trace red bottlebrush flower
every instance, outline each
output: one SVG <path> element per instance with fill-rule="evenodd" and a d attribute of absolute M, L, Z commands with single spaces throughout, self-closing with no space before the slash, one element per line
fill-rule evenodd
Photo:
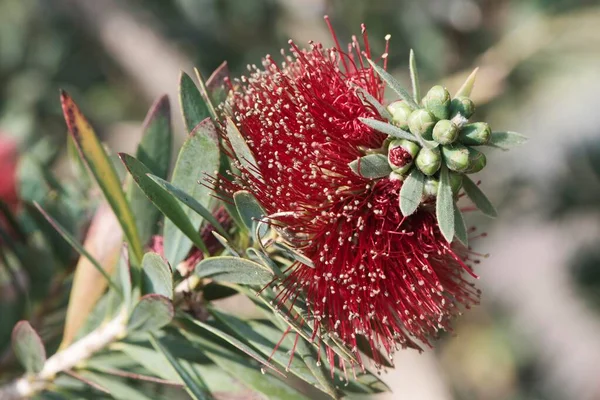
<path fill-rule="evenodd" d="M 335 335 L 359 355 L 357 348 L 360 335 L 366 337 L 373 349 L 383 347 L 390 356 L 398 346 L 416 347 L 413 338 L 426 343 L 442 329 L 448 329 L 451 317 L 478 301 L 478 293 L 464 277 L 469 272 L 466 249 L 455 250 L 442 237 L 432 210 L 425 206 L 406 218 L 399 211 L 399 191 L 403 181 L 384 178 L 376 181 L 354 174 L 347 164 L 366 154 L 365 150 L 382 148 L 387 136 L 361 123 L 358 118 L 381 118 L 373 105 L 364 101 L 357 88 L 361 88 L 382 103 L 384 86 L 364 57 L 372 58 L 366 33 L 363 26 L 364 52 L 355 37 L 347 53 L 342 52 L 335 36 L 336 48 L 327 49 L 317 43 L 310 43 L 310 50 L 301 50 L 290 40 L 291 54 L 281 66 L 268 56 L 263 62 L 263 70 L 252 67 L 250 76 L 233 82 L 224 113 L 233 120 L 252 152 L 256 165 L 248 166 L 248 160 L 233 160 L 240 173 L 233 180 L 221 179 L 220 188 L 228 196 L 241 189 L 251 191 L 271 218 L 272 225 L 285 231 L 285 237 L 294 247 L 312 260 L 315 268 L 296 262 L 284 280 L 279 297 L 282 304 L 302 290 L 307 298 L 308 313 L 317 331 Z M 403 153 L 397 155 L 403 163 L 412 162 Z"/>

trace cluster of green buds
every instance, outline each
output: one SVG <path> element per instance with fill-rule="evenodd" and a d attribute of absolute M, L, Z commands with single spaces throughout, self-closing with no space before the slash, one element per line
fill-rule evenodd
<path fill-rule="evenodd" d="M 469 118 L 473 115 L 475 108 L 473 101 L 467 96 L 451 97 L 447 89 L 438 85 L 431 88 L 423 98 L 419 107 L 415 108 L 403 100 L 394 101 L 386 107 L 391 116 L 391 122 L 401 130 L 412 133 L 419 141 L 413 141 L 405 139 L 394 139 L 389 142 L 387 151 L 389 164 L 393 171 L 391 176 L 395 179 L 402 179 L 409 174 L 413 167 L 418 168 L 427 178 L 423 198 L 424 202 L 436 197 L 440 169 L 443 162 L 448 167 L 455 196 L 461 187 L 462 175 L 480 172 L 486 165 L 486 155 L 474 147 L 487 145 L 491 138 L 491 130 L 488 124 L 484 122 L 469 123 Z M 427 144 L 421 147 L 420 141 Z"/>
<path fill-rule="evenodd" d="M 460 211 L 456 204 L 458 193 L 462 189 L 478 208 L 487 215 L 494 217 L 496 212 L 492 204 L 468 175 L 479 172 L 486 166 L 486 156 L 477 147 L 488 146 L 505 149 L 525 142 L 526 138 L 518 133 L 506 131 L 493 133 L 486 122 L 469 122 L 476 108 L 470 97 L 477 70 L 472 73 L 453 97 L 444 86 L 435 85 L 422 98 L 414 54 L 411 50 L 410 67 L 413 94 L 408 93 L 397 80 L 375 63 L 369 60 L 371 67 L 400 98 L 385 107 L 364 90 L 357 89 L 357 93 L 379 113 L 379 118 L 360 118 L 363 123 L 373 129 L 389 135 L 381 149 L 365 149 L 365 155 L 350 163 L 349 167 L 358 175 L 371 179 L 386 178 L 403 181 L 400 191 L 400 210 L 405 217 L 414 213 L 421 204 L 435 205 L 436 216 L 442 233 L 449 243 L 456 237 L 463 243 L 467 243 L 466 227 Z"/>

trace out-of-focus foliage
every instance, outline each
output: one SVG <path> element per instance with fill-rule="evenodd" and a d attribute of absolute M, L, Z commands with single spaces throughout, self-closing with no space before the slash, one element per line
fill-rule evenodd
<path fill-rule="evenodd" d="M 247 62 L 257 64 L 266 53 L 277 55 L 290 36 L 304 45 L 308 39 L 329 40 L 320 16 L 329 14 L 340 38 L 359 33 L 360 23 L 366 23 L 374 54 L 382 53 L 386 33 L 392 35 L 389 63 L 392 73 L 407 80 L 406 62 L 409 48 L 417 50 L 422 78 L 426 81 L 453 75 L 494 58 L 499 67 L 490 76 L 500 76 L 497 87 L 480 87 L 499 110 L 492 117 L 522 131 L 513 114 L 531 98 L 541 98 L 555 73 L 590 64 L 600 43 L 594 31 L 600 22 L 600 8 L 594 0 L 483 0 L 427 1 L 265 0 L 132 0 L 128 2 L 102 1 L 104 5 L 149 27 L 168 44 L 184 55 L 206 75 L 226 59 L 233 76 L 244 73 Z M 82 0 L 1 0 L 0 5 L 0 134 L 17 140 L 22 153 L 18 175 L 22 204 L 18 214 L 19 230 L 2 225 L 0 247 L 0 381 L 17 375 L 15 359 L 8 350 L 12 327 L 20 319 L 30 319 L 46 345 L 46 352 L 51 355 L 61 342 L 70 287 L 77 254 L 30 204 L 35 201 L 82 243 L 101 196 L 74 152 L 65 150 L 66 130 L 58 99 L 58 88 L 68 89 L 97 128 L 100 138 L 114 139 L 114 124 L 126 120 L 140 121 L 152 101 L 100 34 L 87 24 Z M 476 316 L 456 329 L 460 339 L 451 338 L 440 348 L 438 354 L 456 398 L 538 398 L 559 399 L 561 395 L 548 389 L 547 360 L 528 347 L 532 338 L 522 334 L 520 327 L 508 322 L 507 310 L 487 302 Z M 497 190 L 498 196 L 505 192 L 507 204 L 519 203 L 519 195 L 526 197 L 523 214 L 534 213 L 526 195 L 539 190 L 546 201 L 534 208 L 563 222 L 582 217 L 597 221 L 599 205 L 597 129 L 585 147 L 575 147 L 570 158 L 545 160 L 562 166 L 561 171 L 540 183 L 536 174 L 507 168 L 506 176 L 485 178 L 491 181 L 504 179 L 510 183 Z M 187 370 L 203 376 L 209 389 L 216 393 L 225 386 L 238 396 L 248 395 L 250 383 L 232 379 L 222 368 L 241 373 L 257 367 L 231 348 L 226 357 L 213 351 L 216 342 L 220 347 L 225 339 L 207 336 L 206 327 L 193 326 L 187 338 L 168 330 L 157 338 Z M 131 379 L 107 371 L 114 368 L 180 382 L 176 370 L 162 368 L 166 360 L 146 341 L 133 338 L 101 353 L 81 375 L 127 398 Z M 575 252 L 572 270 L 577 292 L 598 305 L 600 283 L 597 246 L 588 246 Z M 281 329 L 262 319 L 251 327 L 269 337 L 264 347 L 254 347 L 268 357 Z M 95 398 L 103 396 L 71 376 L 62 375 L 57 382 L 74 393 Z M 149 397 L 182 394 L 182 389 L 148 382 L 136 386 Z M 232 289 L 211 283 L 203 293 L 209 300 L 232 295 Z M 513 30 L 538 24 L 544 27 L 542 36 L 530 35 L 533 30 L 502 43 Z M 85 330 L 102 321 L 108 300 L 98 306 Z M 231 334 L 238 329 L 215 317 L 218 313 L 212 309 L 215 324 Z M 568 135 L 579 141 L 579 121 L 574 121 Z M 597 111 L 591 101 L 584 103 L 590 116 Z M 140 74 L 154 65 L 136 65 Z M 499 53 L 487 50 L 505 42 Z M 181 139 L 187 133 L 182 130 L 173 133 Z M 489 111 L 485 105 L 478 112 L 479 116 Z M 137 38 L 139 47 L 144 48 L 144 38 Z M 118 164 L 121 178 L 126 171 Z M 294 343 L 283 343 L 287 351 Z M 527 126 L 535 131 L 535 122 Z"/>

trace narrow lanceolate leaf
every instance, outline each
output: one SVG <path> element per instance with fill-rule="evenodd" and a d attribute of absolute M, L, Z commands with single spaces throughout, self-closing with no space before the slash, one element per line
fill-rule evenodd
<path fill-rule="evenodd" d="M 469 197 L 476 207 L 486 215 L 493 218 L 497 217 L 497 212 L 495 208 L 490 201 L 486 196 L 479 188 L 466 174 L 463 178 L 463 188 L 468 197 Z"/>
<path fill-rule="evenodd" d="M 229 118 L 227 118 L 226 135 L 238 161 L 242 167 L 256 178 L 261 179 L 258 171 L 257 164 L 253 154 L 245 140 L 233 121 Z"/>
<path fill-rule="evenodd" d="M 181 365 L 178 359 L 174 357 L 168 349 L 155 337 L 151 335 L 150 340 L 152 345 L 158 352 L 162 353 L 164 357 L 184 383 L 187 393 L 195 400 L 207 400 L 212 398 L 209 393 L 205 383 L 199 376 L 192 377 L 186 368 Z"/>
<path fill-rule="evenodd" d="M 208 107 L 192 78 L 184 72 L 181 72 L 179 86 L 179 99 L 185 125 L 187 132 L 191 132 L 197 125 L 205 119 L 210 116 Z"/>
<path fill-rule="evenodd" d="M 371 60 L 367 58 L 367 60 L 378 75 L 387 83 L 389 87 L 401 97 L 408 105 L 414 109 L 418 109 L 418 106 L 411 95 L 403 88 L 397 80 L 386 71 Z"/>
<path fill-rule="evenodd" d="M 468 246 L 468 236 L 466 224 L 463 216 L 460 210 L 456 204 L 454 204 L 455 232 L 456 237 L 463 245 Z"/>
<path fill-rule="evenodd" d="M 207 107 L 211 117 L 214 121 L 218 121 L 219 117 L 215 109 L 214 104 L 219 104 L 219 101 L 214 101 L 210 91 L 207 87 L 204 79 L 202 75 L 198 69 L 194 67 L 194 71 L 199 83 L 200 87 L 200 93 Z M 223 97 L 226 96 L 226 92 L 222 94 Z"/>
<path fill-rule="evenodd" d="M 315 268 L 313 261 L 298 250 L 293 249 L 285 244 L 276 241 L 273 245 L 284 252 L 286 256 L 290 257 L 292 259 L 312 268 Z"/>
<path fill-rule="evenodd" d="M 423 194 L 425 176 L 417 168 L 413 168 L 411 172 L 403 183 L 400 192 L 400 210 L 404 216 L 408 216 L 414 213 L 417 209 L 421 201 Z"/>
<path fill-rule="evenodd" d="M 44 217 L 63 238 L 71 246 L 82 256 L 86 258 L 92 265 L 104 278 L 109 285 L 120 293 L 120 289 L 112 280 L 108 273 L 90 253 L 62 226 L 55 220 L 44 210 L 41 207 L 37 202 L 33 202 L 35 206 Z"/>
<path fill-rule="evenodd" d="M 174 310 L 172 302 L 167 297 L 156 294 L 149 294 L 142 297 L 131 313 L 127 329 L 132 332 L 151 332 L 156 331 L 171 322 L 174 316 Z"/>
<path fill-rule="evenodd" d="M 162 96 L 150 108 L 143 125 L 143 135 L 136 152 L 136 158 L 145 165 L 153 174 L 165 179 L 170 166 L 172 142 L 172 133 L 169 100 L 167 96 Z M 128 199 L 136 220 L 138 230 L 142 243 L 146 244 L 157 230 L 160 212 L 148 199 L 145 195 L 133 182 L 129 181 L 129 186 L 127 190 Z"/>
<path fill-rule="evenodd" d="M 192 319 L 186 316 L 185 320 L 187 324 L 194 325 L 202 330 L 209 332 L 232 345 L 261 364 L 277 374 L 285 377 L 285 375 L 276 368 L 269 360 L 235 337 L 213 326 L 198 320 Z"/>
<path fill-rule="evenodd" d="M 308 398 L 300 393 L 286 382 L 281 380 L 276 377 L 269 374 L 264 374 L 252 360 L 227 346 L 223 346 L 223 342 L 216 337 L 209 337 L 203 332 L 192 326 L 193 331 L 187 330 L 188 326 L 181 332 L 186 338 L 200 347 L 202 352 L 223 370 L 243 383 L 250 388 L 264 394 L 266 399 L 275 400 L 304 400 Z"/>
<path fill-rule="evenodd" d="M 273 273 L 268 268 L 250 260 L 229 256 L 224 256 L 220 257 L 213 257 L 205 259 L 199 262 L 195 269 L 196 274 L 202 278 L 210 278 L 218 282 L 224 282 L 238 284 L 263 286 L 269 284 L 273 279 Z"/>
<path fill-rule="evenodd" d="M 413 96 L 415 103 L 419 104 L 421 100 L 421 95 L 419 78 L 416 60 L 413 49 L 411 49 L 409 59 L 409 66 L 412 86 Z"/>
<path fill-rule="evenodd" d="M 471 94 L 476 78 L 477 73 L 479 68 L 475 68 L 472 72 L 467 78 L 466 80 L 453 97 L 465 96 L 463 97 L 469 97 Z"/>
<path fill-rule="evenodd" d="M 212 73 L 206 81 L 206 89 L 212 97 L 220 94 L 220 92 L 224 90 L 225 80 L 227 77 L 228 79 L 230 74 L 229 71 L 227 61 L 225 61 L 217 67 Z M 219 103 L 223 100 L 219 98 L 215 103 Z"/>
<path fill-rule="evenodd" d="M 391 124 L 386 123 L 381 121 L 369 118 L 362 118 L 362 117 L 358 119 L 366 125 L 378 131 L 386 134 L 395 138 L 409 140 L 414 142 L 418 141 L 417 137 L 411 133 L 403 130 Z"/>
<path fill-rule="evenodd" d="M 265 212 L 256 199 L 250 192 L 243 190 L 234 193 L 234 201 L 238 212 L 244 224 L 251 233 L 255 225 L 265 217 Z M 261 238 L 266 232 L 267 226 L 265 226 L 261 233 Z"/>
<path fill-rule="evenodd" d="M 209 210 L 197 201 L 191 196 L 175 186 L 161 178 L 153 175 L 149 175 L 150 180 L 151 179 L 164 189 L 174 196 L 180 201 L 202 217 L 209 223 L 221 234 L 228 238 L 228 234 L 220 223 Z"/>
<path fill-rule="evenodd" d="M 356 86 L 355 89 L 358 95 L 364 97 L 363 101 L 368 103 L 376 109 L 379 115 L 389 121 L 392 121 L 393 118 L 390 112 L 374 97 L 362 87 Z"/>
<path fill-rule="evenodd" d="M 28 321 L 19 321 L 15 326 L 12 333 L 12 346 L 14 354 L 27 373 L 32 374 L 39 373 L 43 368 L 46 358 L 46 351 L 41 339 L 37 333 L 32 327 Z"/>
<path fill-rule="evenodd" d="M 333 398 L 338 397 L 333 378 L 324 365 L 320 361 L 316 349 L 303 338 L 298 336 L 296 344 L 296 349 L 305 364 L 313 375 L 318 380 L 321 389 L 328 393 Z"/>
<path fill-rule="evenodd" d="M 158 253 L 149 252 L 144 255 L 142 262 L 142 283 L 143 293 L 146 294 L 153 293 L 162 295 L 172 300 L 173 296 L 173 278 L 171 269 L 167 262 Z"/>
<path fill-rule="evenodd" d="M 62 91 L 61 96 L 62 109 L 70 132 L 81 156 L 89 168 L 111 207 L 119 220 L 132 251 L 138 262 L 142 259 L 143 251 L 134 217 L 127 201 L 117 174 L 109 158 L 88 121 L 83 115 L 77 106 L 66 92 Z"/>
<path fill-rule="evenodd" d="M 176 199 L 163 189 L 151 179 L 147 175 L 151 172 L 142 163 L 133 157 L 124 153 L 120 153 L 119 156 L 126 167 L 139 187 L 153 203 L 168 219 L 200 249 L 207 254 L 208 252 L 205 245 L 200 235 Z"/>
<path fill-rule="evenodd" d="M 491 138 L 489 144 L 498 147 L 505 149 L 525 143 L 528 139 L 527 137 L 519 133 L 510 131 L 499 131 L 497 132 L 492 132 Z"/>
<path fill-rule="evenodd" d="M 448 168 L 443 164 L 442 164 L 436 204 L 436 215 L 439 227 L 442 234 L 449 244 L 453 239 L 455 231 L 454 220 L 454 202 L 452 190 L 449 180 L 449 175 Z"/>
<path fill-rule="evenodd" d="M 392 171 L 388 162 L 387 156 L 380 154 L 372 154 L 361 157 L 349 163 L 350 169 L 356 174 L 363 177 L 371 179 L 376 179 L 388 176 Z"/>
<path fill-rule="evenodd" d="M 258 321 L 244 321 L 233 316 L 221 312 L 211 307 L 209 311 L 215 318 L 227 326 L 231 332 L 235 332 L 246 342 L 281 366 L 292 372 L 296 376 L 310 384 L 328 392 L 331 396 L 335 398 L 335 389 L 329 374 L 323 374 L 321 369 L 325 366 L 317 366 L 317 355 L 313 348 L 301 338 L 296 344 L 296 349 L 301 358 L 306 359 L 307 365 L 296 355 L 290 353 L 290 348 L 294 345 L 291 339 L 296 335 L 292 334 L 286 340 L 282 340 L 282 332 L 274 327 Z M 313 373 L 317 374 L 319 379 Z M 320 380 L 323 380 L 322 386 Z"/>
<path fill-rule="evenodd" d="M 205 208 L 209 208 L 213 193 L 211 184 L 205 181 L 207 175 L 214 176 L 220 165 L 220 154 L 218 137 L 214 125 L 210 119 L 206 119 L 197 125 L 184 143 L 179 153 L 171 182 L 176 187 L 188 194 Z M 172 266 L 176 266 L 185 258 L 192 246 L 192 241 L 177 226 L 173 221 L 167 220 L 164 226 L 164 246 L 165 256 Z M 203 220 L 201 216 L 191 209 L 186 207 L 183 211 L 197 232 Z"/>

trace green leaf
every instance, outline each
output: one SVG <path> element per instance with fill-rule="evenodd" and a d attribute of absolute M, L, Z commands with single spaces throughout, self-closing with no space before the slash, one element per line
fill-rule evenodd
<path fill-rule="evenodd" d="M 165 358 L 179 376 L 184 383 L 188 394 L 195 400 L 211 399 L 213 397 L 209 395 L 205 382 L 200 379 L 194 379 L 188 372 L 161 342 L 152 335 L 150 336 L 150 342 L 157 351 L 163 354 Z"/>
<path fill-rule="evenodd" d="M 170 183 L 159 177 L 153 175 L 149 175 L 150 180 L 151 179 L 168 192 L 203 218 L 215 228 L 219 233 L 228 238 L 228 234 L 220 223 L 208 209 L 182 190 L 174 186 Z"/>
<path fill-rule="evenodd" d="M 395 138 L 409 140 L 414 142 L 418 142 L 418 138 L 411 133 L 403 130 L 391 124 L 374 119 L 369 118 L 365 118 L 359 117 L 358 119 L 363 123 L 371 128 L 386 134 Z"/>
<path fill-rule="evenodd" d="M 212 234 L 219 242 L 224 248 L 227 251 L 232 255 L 236 257 L 240 257 L 239 253 L 233 248 L 227 239 L 215 231 L 213 231 Z"/>
<path fill-rule="evenodd" d="M 256 199 L 249 191 L 242 190 L 235 193 L 233 197 L 238 213 L 247 229 L 252 233 L 254 232 L 253 228 L 265 217 L 266 213 Z M 268 228 L 267 224 L 262 224 L 260 235 L 260 237 L 264 236 Z"/>
<path fill-rule="evenodd" d="M 390 112 L 374 97 L 367 91 L 363 88 L 359 86 L 355 86 L 355 88 L 357 95 L 363 97 L 363 102 L 366 102 L 375 108 L 380 116 L 384 118 L 389 121 L 392 121 L 393 118 Z"/>
<path fill-rule="evenodd" d="M 467 228 L 462 214 L 460 210 L 456 204 L 454 204 L 455 232 L 456 237 L 460 242 L 466 246 L 468 246 L 468 239 Z"/>
<path fill-rule="evenodd" d="M 205 208 L 209 208 L 212 199 L 213 187 L 207 182 L 202 182 L 207 174 L 214 175 L 219 168 L 220 160 L 219 143 L 215 127 L 209 118 L 197 125 L 184 143 L 179 153 L 171 182 L 174 186 L 188 194 Z M 167 220 L 164 227 L 164 249 L 166 258 L 173 267 L 183 261 L 191 248 L 192 242 L 172 221 Z M 198 230 L 203 218 L 191 209 L 187 208 L 184 211 L 196 231 Z"/>
<path fill-rule="evenodd" d="M 456 93 L 454 96 L 454 98 L 462 96 L 466 97 L 470 97 L 475 82 L 477 73 L 479 68 L 475 68 L 469 76 L 468 76 L 466 80 Z"/>
<path fill-rule="evenodd" d="M 32 374 L 38 373 L 42 370 L 46 360 L 46 351 L 41 339 L 37 333 L 32 327 L 28 321 L 19 321 L 15 326 L 12 333 L 12 347 L 16 357 L 27 373 Z"/>
<path fill-rule="evenodd" d="M 90 262 L 104 278 L 111 287 L 117 291 L 122 297 L 123 293 L 119 287 L 111 278 L 106 271 L 92 255 L 63 227 L 47 213 L 41 207 L 36 201 L 34 205 L 42 215 L 62 237 L 66 242 L 70 245 L 81 255 L 90 261 Z"/>
<path fill-rule="evenodd" d="M 211 92 L 207 87 L 208 81 L 205 85 L 205 81 L 202 75 L 198 69 L 194 67 L 194 71 L 198 80 L 200 87 L 200 93 L 207 107 L 211 117 L 215 121 L 219 121 L 219 116 L 215 109 L 214 104 L 219 104 L 223 101 L 218 101 L 214 100 L 213 94 L 217 95 L 215 92 Z M 221 96 L 226 98 L 227 92 L 223 90 Z M 224 65 L 222 64 L 219 68 L 220 68 Z M 209 79 L 213 78 L 212 75 Z"/>
<path fill-rule="evenodd" d="M 382 68 L 372 61 L 373 60 L 368 59 L 367 60 L 375 71 L 382 79 L 383 81 L 387 83 L 389 87 L 405 101 L 411 108 L 415 109 L 419 108 L 415 102 L 412 97 L 400 84 L 397 80 Z"/>
<path fill-rule="evenodd" d="M 423 194 L 425 176 L 416 168 L 412 168 L 411 172 L 403 183 L 400 192 L 400 210 L 404 216 L 409 216 L 415 212 L 420 204 Z"/>
<path fill-rule="evenodd" d="M 257 179 L 262 180 L 262 179 L 257 168 L 257 163 L 251 150 L 240 132 L 233 121 L 229 118 L 226 119 L 226 129 L 227 137 L 238 162 L 240 163 L 242 167 Z"/>
<path fill-rule="evenodd" d="M 190 326 L 190 324 L 204 331 L 207 331 L 225 341 L 233 346 L 275 373 L 284 377 L 286 376 L 278 370 L 270 361 L 261 355 L 237 338 L 213 326 L 198 320 L 196 320 L 186 316 L 185 320 L 188 324 L 183 326 Z"/>
<path fill-rule="evenodd" d="M 192 132 L 196 126 L 208 117 L 209 117 L 209 110 L 206 103 L 202 97 L 201 94 L 193 80 L 189 75 L 184 72 L 181 72 L 179 83 L 179 99 L 185 125 L 187 132 Z"/>
<path fill-rule="evenodd" d="M 498 216 L 497 212 L 495 208 L 490 201 L 474 182 L 467 176 L 463 176 L 463 189 L 467 195 L 478 209 L 488 216 L 494 218 Z"/>
<path fill-rule="evenodd" d="M 80 154 L 93 175 L 118 219 L 129 244 L 132 252 L 138 262 L 142 259 L 143 251 L 134 217 L 121 186 L 117 173 L 107 154 L 90 125 L 77 106 L 65 91 L 61 91 L 61 100 L 63 111 L 69 130 L 76 144 Z"/>
<path fill-rule="evenodd" d="M 133 310 L 128 323 L 128 330 L 132 332 L 152 332 L 157 330 L 170 323 L 174 316 L 174 310 L 172 302 L 167 297 L 157 294 L 149 294 L 142 297 Z"/>
<path fill-rule="evenodd" d="M 276 242 L 272 244 L 284 253 L 284 254 L 292 259 L 312 268 L 315 268 L 313 261 L 299 251 L 292 248 L 283 243 Z"/>
<path fill-rule="evenodd" d="M 240 258 L 228 256 L 212 257 L 202 260 L 196 265 L 195 272 L 200 278 L 210 278 L 216 281 L 247 285 L 256 285 L 263 286 L 269 284 L 273 279 L 273 274 L 270 270 L 255 262 Z"/>
<path fill-rule="evenodd" d="M 409 67 L 411 79 L 413 95 L 413 98 L 416 104 L 420 103 L 421 97 L 420 85 L 416 60 L 413 49 L 411 49 L 409 59 Z"/>
<path fill-rule="evenodd" d="M 110 396 L 115 399 L 122 400 L 152 400 L 152 398 L 148 396 L 141 390 L 122 380 L 116 379 L 114 377 L 88 371 L 81 371 L 80 373 L 82 377 L 91 381 L 110 392 Z M 97 393 L 94 398 L 98 398 Z M 73 398 L 70 395 L 69 398 Z"/>
<path fill-rule="evenodd" d="M 388 176 L 392 171 L 388 162 L 387 156 L 380 154 L 369 154 L 351 162 L 348 164 L 351 170 L 356 174 L 363 177 L 371 179 L 376 179 Z"/>
<path fill-rule="evenodd" d="M 299 340 L 296 346 L 298 353 L 302 358 L 306 357 L 311 364 L 311 368 L 294 354 L 290 354 L 290 350 L 293 346 L 293 342 L 286 334 L 287 346 L 283 343 L 283 334 L 280 330 L 257 321 L 243 321 L 236 317 L 221 312 L 210 306 L 209 311 L 215 318 L 223 323 L 233 332 L 243 338 L 245 342 L 252 346 L 266 356 L 293 373 L 301 379 L 312 385 L 321 389 L 326 387 L 328 392 L 334 397 L 335 391 L 330 378 L 322 376 L 320 368 L 316 366 L 316 354 L 310 351 L 310 348 L 303 339 Z M 316 367 L 320 370 L 315 370 L 319 375 L 320 378 L 325 379 L 324 385 L 319 388 L 320 382 L 312 372 L 312 367 Z"/>
<path fill-rule="evenodd" d="M 319 384 L 317 387 L 329 394 L 333 398 L 338 397 L 336 388 L 335 387 L 335 383 L 330 373 L 328 373 L 326 367 L 319 361 L 316 349 L 303 338 L 298 335 L 295 346 L 297 351 L 305 365 L 307 366 L 311 373 L 317 380 Z M 304 379 L 304 375 L 299 377 Z"/>
<path fill-rule="evenodd" d="M 220 66 L 216 68 L 206 81 L 206 89 L 211 99 L 214 104 L 218 104 L 222 103 L 225 99 L 227 94 L 225 79 L 230 77 L 230 75 L 227 62 L 225 60 Z"/>
<path fill-rule="evenodd" d="M 528 139 L 527 137 L 519 133 L 510 131 L 499 131 L 495 132 L 492 132 L 491 137 L 489 144 L 505 149 L 525 143 Z"/>
<path fill-rule="evenodd" d="M 224 346 L 224 342 L 215 337 L 214 339 L 204 334 L 204 331 L 199 331 L 192 326 L 190 327 L 187 323 L 186 329 L 182 330 L 182 334 L 189 340 L 200 345 L 203 352 L 216 364 L 232 376 L 238 379 L 251 388 L 265 395 L 271 400 L 304 400 L 308 398 L 300 393 L 286 382 L 283 382 L 274 376 L 269 374 L 263 373 L 252 360 L 227 346 Z"/>
<path fill-rule="evenodd" d="M 166 297 L 172 300 L 173 298 L 173 278 L 171 269 L 167 262 L 158 253 L 149 252 L 144 255 L 142 262 L 142 280 L 143 292 L 144 294 L 155 293 Z"/>
<path fill-rule="evenodd" d="M 163 178 L 167 176 L 170 164 L 172 143 L 173 139 L 170 115 L 170 104 L 167 96 L 162 96 L 150 108 L 143 125 L 143 135 L 136 153 L 136 158 L 150 170 L 153 174 Z M 127 191 L 128 199 L 136 221 L 138 230 L 142 243 L 148 243 L 152 236 L 157 231 L 160 212 L 136 185 L 129 181 L 129 186 Z"/>
<path fill-rule="evenodd" d="M 172 224 L 178 228 L 181 233 L 186 235 L 189 239 L 193 243 L 206 254 L 208 253 L 207 249 L 200 235 L 176 199 L 163 189 L 147 175 L 151 172 L 140 161 L 129 155 L 124 153 L 119 153 L 120 158 L 138 186 L 153 203 L 168 219 Z M 166 236 L 165 238 L 165 253 L 166 251 Z"/>
<path fill-rule="evenodd" d="M 449 244 L 451 243 L 455 232 L 454 219 L 454 201 L 451 186 L 449 180 L 449 174 L 448 169 L 445 164 L 442 164 L 436 204 L 436 215 L 439 227 L 442 234 Z"/>

